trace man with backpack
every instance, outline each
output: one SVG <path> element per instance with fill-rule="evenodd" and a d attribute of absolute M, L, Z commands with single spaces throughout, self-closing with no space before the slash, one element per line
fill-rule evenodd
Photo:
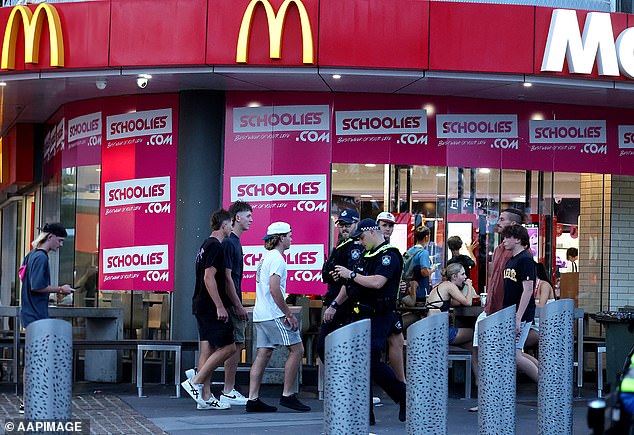
<path fill-rule="evenodd" d="M 425 302 L 430 290 L 430 277 L 436 268 L 436 265 L 432 265 L 427 247 L 430 241 L 430 231 L 428 227 L 424 226 L 416 227 L 414 234 L 415 245 L 407 251 L 404 257 L 403 275 L 402 280 L 407 282 L 416 289 L 416 302 Z"/>

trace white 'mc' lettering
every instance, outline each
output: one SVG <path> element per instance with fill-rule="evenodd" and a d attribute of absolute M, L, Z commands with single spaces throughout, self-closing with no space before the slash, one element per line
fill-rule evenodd
<path fill-rule="evenodd" d="M 559 72 L 563 70 L 564 56 L 565 54 L 570 73 L 590 74 L 596 57 L 597 61 L 598 73 L 605 76 L 619 76 L 619 65 L 610 16 L 608 13 L 591 12 L 587 14 L 582 37 L 580 34 L 576 11 L 572 10 L 556 9 L 552 14 L 548 36 L 542 64 L 541 71 Z M 631 35 L 624 35 L 627 30 L 619 37 L 624 52 L 619 51 L 620 60 L 627 59 L 625 67 L 621 65 L 625 74 L 631 77 L 628 72 L 634 72 L 631 47 L 634 43 Z M 628 52 L 626 51 L 629 46 L 629 55 L 622 56 Z"/>

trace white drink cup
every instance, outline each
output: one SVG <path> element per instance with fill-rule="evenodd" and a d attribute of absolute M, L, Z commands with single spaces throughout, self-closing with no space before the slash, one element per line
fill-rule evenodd
<path fill-rule="evenodd" d="M 480 303 L 483 308 L 486 304 L 487 293 L 480 293 Z"/>

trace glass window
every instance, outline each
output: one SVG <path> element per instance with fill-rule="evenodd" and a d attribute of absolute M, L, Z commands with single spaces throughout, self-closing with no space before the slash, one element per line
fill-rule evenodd
<path fill-rule="evenodd" d="M 101 171 L 100 166 L 77 167 L 77 193 L 76 208 L 74 272 L 74 287 L 76 288 L 74 306 L 98 306 L 98 269 L 99 261 L 98 246 L 100 202 L 100 177 Z"/>

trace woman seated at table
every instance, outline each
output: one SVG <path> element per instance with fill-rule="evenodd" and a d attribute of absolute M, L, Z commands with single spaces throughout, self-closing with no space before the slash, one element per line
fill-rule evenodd
<path fill-rule="evenodd" d="M 450 306 L 471 306 L 474 292 L 472 286 L 471 280 L 466 278 L 466 274 L 462 265 L 458 263 L 454 263 L 447 266 L 443 274 L 444 280 L 432 289 L 428 297 L 427 307 L 429 311 L 428 315 L 432 315 L 449 311 Z M 473 337 L 473 329 L 469 328 L 461 328 L 449 327 L 449 344 L 454 345 L 459 345 L 471 342 Z M 463 286 L 468 288 L 466 297 L 462 291 Z"/>

